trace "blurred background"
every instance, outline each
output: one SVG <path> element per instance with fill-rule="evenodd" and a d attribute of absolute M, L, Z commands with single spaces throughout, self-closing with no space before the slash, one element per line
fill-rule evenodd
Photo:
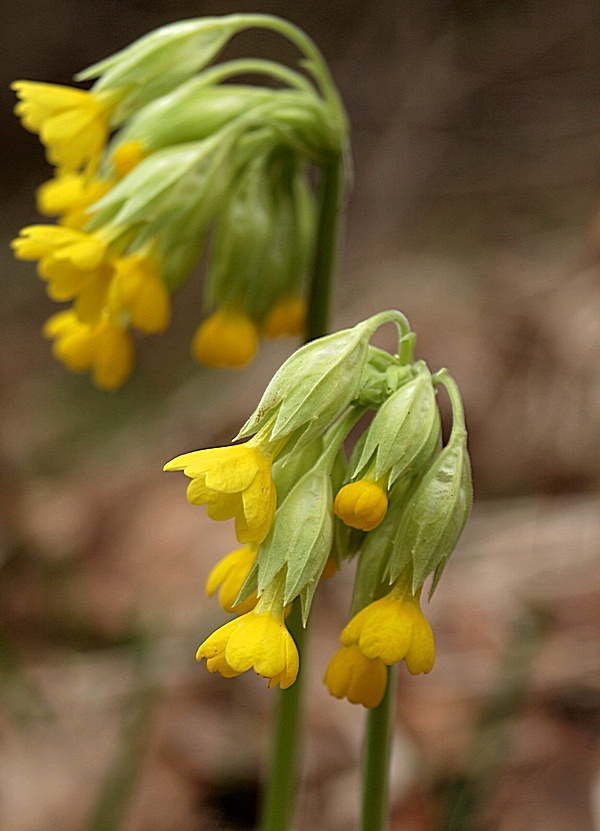
<path fill-rule="evenodd" d="M 437 636 L 438 658 L 432 675 L 413 678 L 401 666 L 392 777 L 392 830 L 589 831 L 600 828 L 600 451 L 600 11 L 596 0 L 506 0 L 271 2 L 124 0 L 25 0 L 3 11 L 0 38 L 1 269 L 0 346 L 0 827 L 5 831 L 176 831 L 252 828 L 265 766 L 271 694 L 254 674 L 227 682 L 194 662 L 196 645 L 225 618 L 203 592 L 210 566 L 235 546 L 233 530 L 186 503 L 184 477 L 160 472 L 165 461 L 184 451 L 228 442 L 251 411 L 271 375 L 297 344 L 288 340 L 265 345 L 253 367 L 239 375 L 193 366 L 187 346 L 201 315 L 199 272 L 176 297 L 171 331 L 139 344 L 137 373 L 116 395 L 95 391 L 87 377 L 72 376 L 53 360 L 39 328 L 56 307 L 46 296 L 32 264 L 14 261 L 7 244 L 22 226 L 35 222 L 34 188 L 51 174 L 37 139 L 18 125 L 8 84 L 15 78 L 69 83 L 74 73 L 163 23 L 205 14 L 257 11 L 281 14 L 307 30 L 325 53 L 351 117 L 355 169 L 335 300 L 334 326 L 346 326 L 384 308 L 401 308 L 418 334 L 418 354 L 434 370 L 445 364 L 460 383 L 466 403 L 477 500 L 473 515 L 428 613 Z M 310 651 L 305 666 L 307 693 L 303 791 L 296 827 L 343 831 L 355 827 L 363 709 L 329 697 L 320 679 L 348 614 L 352 577 L 349 569 L 320 589 L 311 619 Z M 231 57 L 254 49 L 269 57 L 294 61 L 294 51 L 275 37 L 251 32 L 237 38 L 225 53 Z"/>

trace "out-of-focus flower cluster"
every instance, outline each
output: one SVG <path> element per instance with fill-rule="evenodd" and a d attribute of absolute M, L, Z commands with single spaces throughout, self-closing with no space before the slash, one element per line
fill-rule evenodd
<path fill-rule="evenodd" d="M 119 387 L 131 373 L 135 360 L 131 328 L 145 334 L 160 333 L 170 324 L 170 295 L 187 278 L 206 247 L 205 311 L 211 313 L 192 338 L 192 354 L 209 366 L 240 367 L 251 361 L 261 337 L 298 336 L 304 330 L 306 279 L 313 262 L 316 215 L 312 170 L 344 151 L 347 130 L 345 115 L 322 59 L 310 40 L 292 25 L 266 15 L 234 15 L 184 21 L 160 28 L 77 75 L 77 80 L 97 79 L 90 90 L 20 80 L 12 84 L 19 100 L 15 110 L 25 128 L 39 135 L 55 173 L 37 192 L 38 211 L 57 223 L 26 226 L 12 245 L 17 258 L 38 261 L 38 271 L 52 300 L 72 304 L 49 319 L 43 333 L 52 340 L 54 355 L 74 372 L 91 370 L 96 384 L 106 390 Z M 251 58 L 211 64 L 233 35 L 254 25 L 269 28 L 290 38 L 303 53 L 304 74 L 276 62 Z M 235 82 L 248 75 L 265 79 L 265 85 Z"/>
<path fill-rule="evenodd" d="M 167 463 L 166 470 L 182 470 L 189 477 L 188 498 L 193 504 L 206 505 L 209 516 L 220 521 L 234 517 L 237 538 L 242 545 L 217 564 L 208 579 L 207 594 L 217 592 L 223 609 L 240 615 L 204 640 L 196 656 L 207 660 L 208 669 L 231 678 L 251 668 L 285 689 L 295 681 L 299 662 L 297 648 L 284 622 L 288 605 L 299 601 L 305 623 L 320 579 L 335 573 L 345 560 L 358 555 L 351 619 L 341 634 L 341 647 L 328 666 L 325 682 L 332 694 L 369 707 L 378 706 L 386 689 L 388 667 L 404 660 L 410 673 L 428 673 L 434 665 L 435 653 L 432 629 L 421 611 L 420 598 L 424 582 L 432 575 L 431 596 L 467 520 L 473 498 L 463 410 L 458 388 L 445 369 L 432 375 L 423 361 L 413 361 L 414 336 L 401 312 L 382 312 L 350 329 L 310 342 L 292 355 L 271 380 L 256 409 L 236 438 L 247 442 L 187 453 Z M 369 342 L 377 327 L 392 320 L 400 332 L 397 355 L 373 348 Z M 436 391 L 444 386 L 452 404 L 453 422 L 447 443 L 443 447 Z M 344 448 L 345 439 L 367 410 L 374 413 L 348 460 Z"/>

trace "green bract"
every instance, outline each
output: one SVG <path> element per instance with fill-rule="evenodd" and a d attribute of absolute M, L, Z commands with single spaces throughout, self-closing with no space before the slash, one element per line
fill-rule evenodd
<path fill-rule="evenodd" d="M 393 539 L 400 517 L 404 508 L 407 487 L 405 482 L 397 482 L 389 493 L 389 506 L 385 517 L 378 527 L 367 533 L 363 533 L 363 540 L 355 579 L 351 613 L 353 615 L 370 603 L 389 591 L 389 586 L 385 578 L 390 556 Z"/>
<path fill-rule="evenodd" d="M 472 487 L 470 463 L 466 442 L 467 437 L 461 400 L 457 385 L 444 369 L 434 375 L 434 381 L 446 387 L 452 404 L 453 426 L 448 443 L 426 470 L 408 499 L 393 539 L 388 569 L 390 581 L 394 581 L 407 565 L 413 565 L 413 591 L 417 591 L 431 572 L 435 572 L 431 593 L 434 591 L 443 569 L 461 534 L 470 512 L 472 501 Z"/>
<path fill-rule="evenodd" d="M 226 17 L 209 17 L 177 22 L 152 31 L 120 51 L 78 73 L 76 80 L 98 79 L 93 88 L 93 92 L 110 91 L 122 92 L 121 100 L 113 118 L 114 124 L 119 124 L 138 108 L 174 88 L 208 64 L 225 45 L 232 35 L 248 26 L 244 16 L 233 15 Z"/>
<path fill-rule="evenodd" d="M 125 125 L 111 145 L 111 152 L 127 141 L 140 141 L 145 149 L 154 150 L 171 145 L 201 140 L 220 130 L 227 124 L 256 106 L 272 100 L 276 91 L 248 85 L 224 86 L 207 86 L 206 80 L 201 76 L 191 80 L 139 110 Z"/>
<path fill-rule="evenodd" d="M 286 296 L 301 296 L 314 245 L 315 213 L 314 200 L 303 168 L 288 150 L 255 158 L 243 173 L 225 209 L 218 217 L 208 275 L 207 299 L 210 306 L 242 308 L 252 320 L 261 323 L 279 299 Z"/>
<path fill-rule="evenodd" d="M 297 481 L 277 510 L 271 533 L 260 547 L 258 555 L 258 592 L 268 586 L 283 565 L 287 564 L 285 591 L 285 604 L 303 592 L 303 617 L 307 617 L 317 583 L 331 550 L 333 530 L 333 498 L 328 463 L 319 462 Z"/>
<path fill-rule="evenodd" d="M 359 398 L 361 380 L 369 348 L 369 340 L 379 326 L 388 321 L 395 321 L 398 326 L 408 328 L 405 317 L 396 311 L 376 315 L 350 329 L 343 330 L 308 343 L 295 352 L 281 367 L 270 382 L 255 411 L 238 435 L 237 439 L 251 436 L 267 421 L 273 418 L 272 439 L 281 438 L 303 427 L 304 433 L 300 441 L 300 447 L 323 431 L 340 416 L 352 401 Z"/>
<path fill-rule="evenodd" d="M 405 383 L 382 404 L 369 428 L 361 456 L 351 476 L 357 479 L 369 464 L 374 464 L 373 474 L 375 479 L 379 479 L 393 469 L 393 475 L 388 484 L 392 485 L 394 481 L 405 473 L 422 451 L 426 444 L 436 419 L 437 409 L 431 376 L 423 364 L 419 364 L 417 377 Z"/>

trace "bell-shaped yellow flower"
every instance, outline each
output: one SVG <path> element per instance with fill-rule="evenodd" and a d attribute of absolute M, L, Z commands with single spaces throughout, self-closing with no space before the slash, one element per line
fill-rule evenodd
<path fill-rule="evenodd" d="M 44 183 L 37 190 L 36 195 L 38 211 L 45 216 L 58 217 L 59 225 L 77 230 L 83 230 L 93 215 L 87 209 L 107 193 L 112 184 L 107 180 L 98 178 L 91 178 L 83 174 L 65 173 L 58 175 Z"/>
<path fill-rule="evenodd" d="M 324 682 L 333 696 L 340 699 L 347 698 L 351 703 L 360 704 L 367 708 L 377 707 L 381 702 L 384 695 L 387 683 L 387 667 L 380 658 L 368 658 L 362 653 L 356 644 L 341 647 L 331 660 L 327 668 L 324 678 Z"/>
<path fill-rule="evenodd" d="M 164 470 L 181 470 L 192 479 L 187 490 L 188 501 L 196 505 L 207 504 L 207 513 L 214 520 L 225 520 L 235 517 L 236 536 L 240 543 L 261 543 L 268 534 L 274 518 L 277 496 L 271 472 L 273 458 L 283 446 L 281 442 L 267 442 L 259 433 L 249 441 L 242 444 L 196 451 L 181 455 L 166 464 Z"/>
<path fill-rule="evenodd" d="M 111 284 L 109 303 L 118 311 L 124 310 L 128 313 L 130 324 L 146 334 L 162 332 L 168 327 L 170 320 L 170 297 L 160 273 L 158 261 L 151 255 L 143 252 L 116 258 L 114 262 L 114 277 Z"/>
<path fill-rule="evenodd" d="M 129 333 L 107 318 L 94 325 L 83 323 L 73 310 L 64 310 L 51 317 L 46 323 L 43 329 L 43 334 L 53 340 L 53 354 L 68 368 L 74 372 L 83 372 L 92 369 L 94 382 L 100 389 L 113 390 L 122 385 L 132 372 L 134 363 L 134 347 Z"/>
<path fill-rule="evenodd" d="M 435 659 L 435 650 L 433 632 L 420 607 L 420 590 L 415 596 L 404 583 L 399 583 L 389 594 L 367 606 L 351 619 L 341 634 L 340 641 L 345 646 L 357 645 L 364 656 L 370 659 L 379 658 L 384 664 L 391 665 L 404 659 L 410 674 L 429 673 L 433 667 Z"/>
<path fill-rule="evenodd" d="M 42 330 L 44 336 L 54 341 L 52 350 L 54 355 L 69 369 L 74 372 L 84 372 L 92 366 L 95 355 L 95 344 L 92 327 L 81 322 L 73 310 L 68 309 L 58 312 L 47 320 Z"/>
<path fill-rule="evenodd" d="M 129 377 L 133 371 L 135 359 L 135 351 L 131 335 L 128 330 L 123 328 L 107 319 L 101 322 L 96 329 L 96 354 L 93 369 L 93 381 L 96 386 L 105 390 L 113 390 L 119 388 Z"/>
<path fill-rule="evenodd" d="M 100 93 L 96 94 L 80 89 L 51 84 L 26 81 L 16 81 L 11 86 L 19 99 L 14 111 L 26 129 L 39 135 L 41 141 L 46 148 L 49 162 L 65 172 L 78 172 L 83 169 L 93 172 L 97 169 L 108 138 L 110 119 L 115 100 L 114 94 Z"/>
<path fill-rule="evenodd" d="M 52 260 L 61 263 L 68 263 L 81 270 L 92 270 L 100 266 L 106 256 L 108 245 L 107 240 L 96 234 L 86 233 L 76 229 L 68 228 L 57 225 L 33 225 L 21 229 L 19 237 L 12 241 L 11 245 L 17 258 L 25 260 Z"/>
<path fill-rule="evenodd" d="M 270 679 L 269 688 L 280 685 L 282 689 L 288 688 L 296 679 L 299 667 L 299 658 L 297 648 L 285 625 L 283 608 L 276 610 L 269 608 L 260 610 L 257 608 L 231 621 L 220 628 L 202 643 L 196 654 L 196 660 L 207 659 L 207 665 L 210 671 L 218 671 L 225 677 L 232 677 L 253 668 L 257 674 Z"/>
<path fill-rule="evenodd" d="M 144 147 L 142 142 L 138 140 L 129 140 L 121 143 L 111 152 L 111 160 L 117 176 L 120 179 L 124 177 L 132 170 L 148 155 L 148 151 Z"/>
<path fill-rule="evenodd" d="M 303 297 L 295 296 L 288 296 L 280 299 L 271 310 L 264 321 L 261 332 L 264 337 L 271 338 L 302 336 L 305 332 L 307 305 Z"/>
<path fill-rule="evenodd" d="M 365 531 L 371 531 L 379 525 L 387 512 L 388 502 L 386 490 L 380 483 L 368 478 L 363 478 L 342 487 L 336 496 L 334 503 L 334 512 L 348 526 Z"/>
<path fill-rule="evenodd" d="M 258 548 L 256 544 L 248 544 L 229 553 L 214 566 L 209 575 L 206 586 L 206 593 L 210 598 L 220 586 L 219 595 L 219 601 L 222 608 L 226 611 L 231 613 L 244 614 L 252 610 L 257 604 L 257 596 L 254 592 L 250 597 L 236 605 L 235 602 L 242 586 L 255 562 Z"/>
<path fill-rule="evenodd" d="M 251 320 L 239 311 L 223 309 L 216 312 L 201 324 L 193 338 L 191 348 L 192 354 L 196 360 L 208 366 L 216 368 L 241 368 L 247 365 L 254 357 L 258 347 L 259 337 L 257 328 Z"/>

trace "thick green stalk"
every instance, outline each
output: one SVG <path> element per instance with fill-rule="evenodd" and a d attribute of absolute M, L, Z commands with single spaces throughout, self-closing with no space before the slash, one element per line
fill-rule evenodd
<path fill-rule="evenodd" d="M 333 279 L 336 265 L 341 206 L 345 174 L 342 154 L 333 158 L 322 170 L 318 231 L 315 249 L 315 257 L 311 284 L 309 289 L 306 340 L 309 341 L 327 334 L 329 330 L 330 307 Z"/>
<path fill-rule="evenodd" d="M 285 690 L 280 690 L 277 701 L 269 771 L 261 816 L 260 831 L 288 831 L 291 827 L 294 814 L 298 764 L 300 756 L 300 735 L 302 708 L 302 665 L 298 677 L 292 686 Z M 337 244 L 344 176 L 343 160 L 341 156 L 333 159 L 322 171 L 319 218 L 314 265 L 308 303 L 306 342 L 324 335 L 329 332 L 329 312 L 332 283 L 336 264 Z M 302 625 L 300 603 L 296 600 L 287 624 L 297 646 L 302 661 L 302 649 L 305 633 Z"/>
<path fill-rule="evenodd" d="M 395 667 L 389 667 L 386 691 L 383 699 L 378 706 L 370 710 L 367 716 L 367 724 L 364 749 L 363 770 L 363 788 L 360 831 L 386 831 L 388 816 L 388 776 L 392 738 L 394 693 L 395 687 Z"/>
<path fill-rule="evenodd" d="M 301 723 L 303 669 L 301 665 L 296 681 L 287 690 L 279 690 L 279 697 L 277 701 L 267 784 L 261 816 L 260 831 L 286 831 L 292 824 L 295 805 L 294 795 L 297 782 L 297 770 L 300 753 L 299 738 Z M 304 633 L 301 618 L 300 604 L 297 599 L 286 623 L 301 655 Z"/>

